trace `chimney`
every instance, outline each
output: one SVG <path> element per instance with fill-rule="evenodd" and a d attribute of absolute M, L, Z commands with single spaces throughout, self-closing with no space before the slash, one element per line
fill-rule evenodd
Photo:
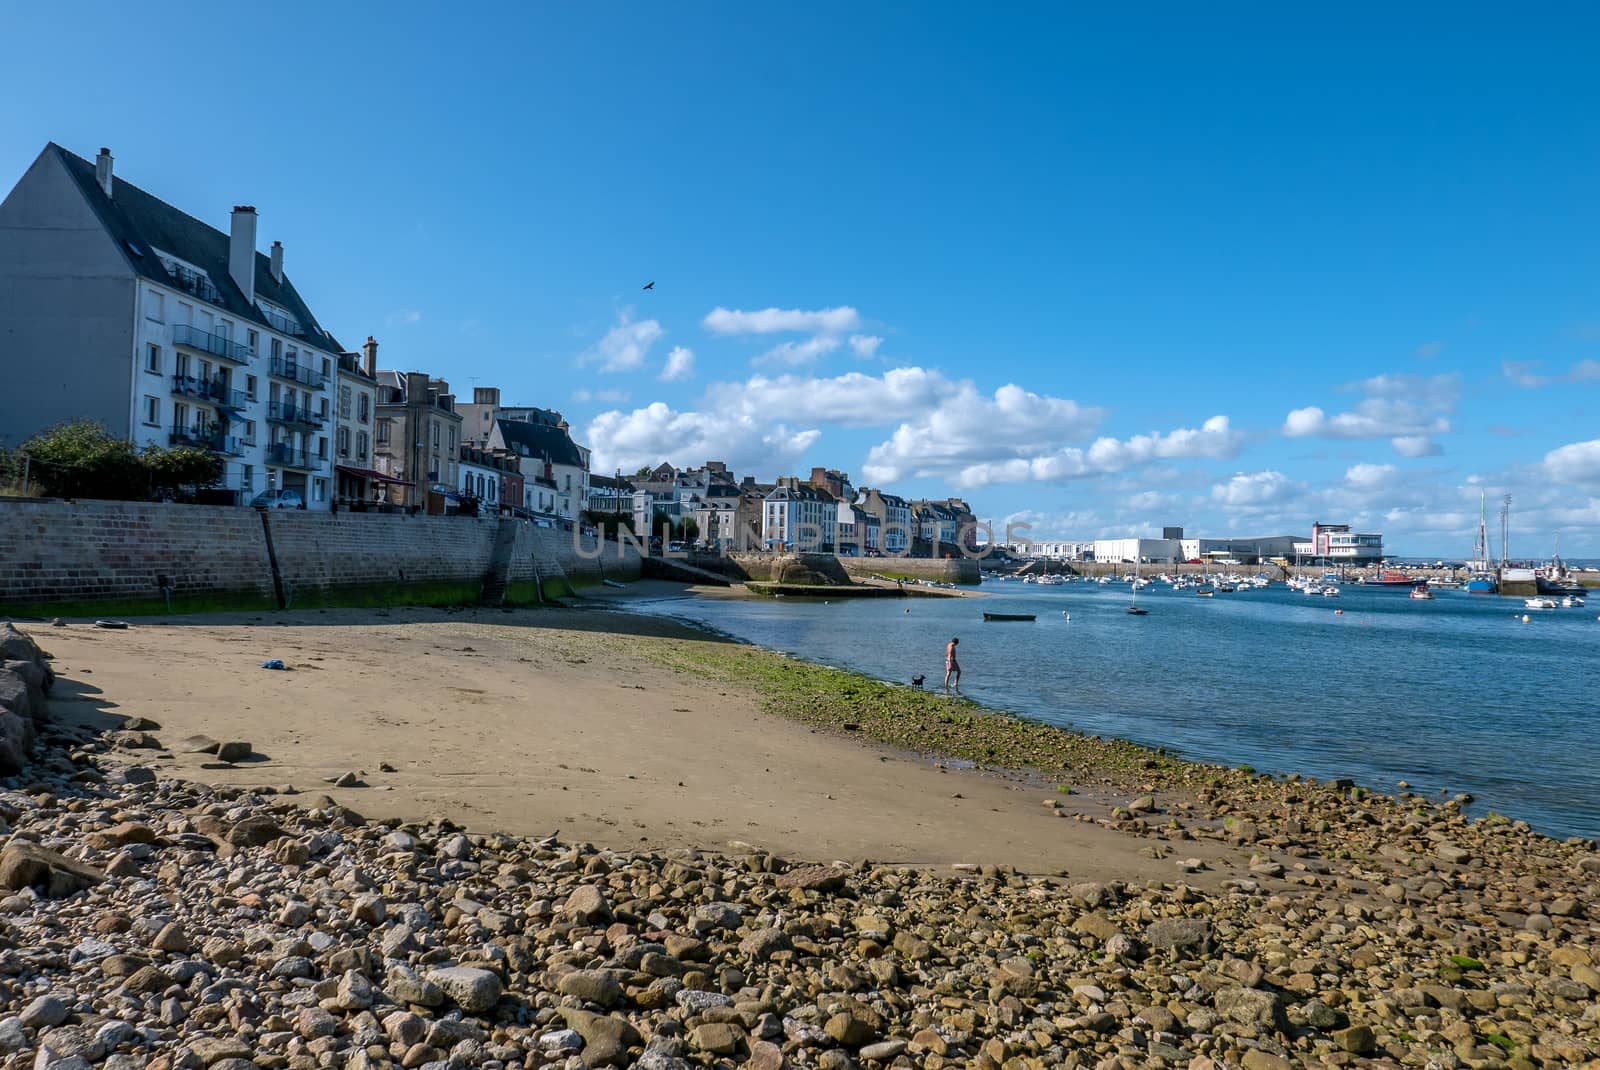
<path fill-rule="evenodd" d="M 367 376 L 375 378 L 378 344 L 370 334 L 362 349 L 364 370 Z"/>
<path fill-rule="evenodd" d="M 235 206 L 232 212 L 229 248 L 229 274 L 244 295 L 247 302 L 254 302 L 254 290 L 257 220 L 256 209 L 252 206 Z"/>
<path fill-rule="evenodd" d="M 283 280 L 283 248 L 281 242 L 275 239 L 271 246 L 270 261 L 270 268 L 272 276 L 277 283 L 281 284 Z"/>
<path fill-rule="evenodd" d="M 112 196 L 113 180 L 113 158 L 108 147 L 101 147 L 95 162 L 96 180 L 109 200 Z"/>

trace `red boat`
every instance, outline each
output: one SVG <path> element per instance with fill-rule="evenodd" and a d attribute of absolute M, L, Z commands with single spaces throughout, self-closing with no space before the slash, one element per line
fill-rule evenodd
<path fill-rule="evenodd" d="M 1391 571 L 1383 571 L 1375 577 L 1370 577 L 1360 582 L 1362 586 L 1397 588 L 1413 588 L 1427 580 L 1414 578 L 1403 573 Z"/>

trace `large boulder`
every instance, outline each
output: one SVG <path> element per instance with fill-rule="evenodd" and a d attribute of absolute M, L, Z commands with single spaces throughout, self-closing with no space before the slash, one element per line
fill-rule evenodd
<path fill-rule="evenodd" d="M 0 888 L 14 891 L 29 887 L 38 887 L 49 897 L 68 896 L 105 880 L 105 874 L 100 870 L 29 841 L 13 839 L 0 853 Z"/>

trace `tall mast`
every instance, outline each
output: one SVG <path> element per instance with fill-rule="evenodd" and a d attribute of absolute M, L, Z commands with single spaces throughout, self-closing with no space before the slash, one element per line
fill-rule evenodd
<path fill-rule="evenodd" d="M 1503 495 L 1500 516 L 1502 528 L 1502 555 L 1501 562 L 1502 568 L 1507 566 L 1509 559 L 1508 534 L 1509 526 L 1509 511 L 1513 499 L 1510 494 Z"/>
<path fill-rule="evenodd" d="M 1488 569 L 1490 563 L 1486 523 L 1486 491 L 1480 491 L 1480 522 L 1474 549 L 1474 560 L 1478 569 Z"/>

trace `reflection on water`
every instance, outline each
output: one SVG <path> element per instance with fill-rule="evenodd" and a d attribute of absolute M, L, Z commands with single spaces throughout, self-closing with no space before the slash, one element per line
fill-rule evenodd
<path fill-rule="evenodd" d="M 1434 601 L 1411 601 L 1403 591 L 1346 588 L 1340 599 L 1306 597 L 1281 586 L 1202 599 L 1155 584 L 1139 593 L 1149 616 L 1128 616 L 1126 585 L 1045 587 L 993 582 L 982 599 L 791 600 L 741 601 L 682 598 L 641 604 L 641 609 L 692 619 L 763 646 L 902 683 L 921 673 L 931 686 L 942 680 L 944 644 L 959 635 L 964 689 L 977 700 L 1082 731 L 1163 746 L 1195 759 L 1322 776 L 1348 776 L 1381 791 L 1407 780 L 1416 791 L 1471 792 L 1478 806 L 1521 818 L 1554 835 L 1600 835 L 1600 702 L 1596 696 L 1600 625 L 1593 608 L 1534 612 L 1526 625 L 1520 601 L 1441 590 Z M 983 623 L 984 611 L 1037 614 L 1034 623 Z"/>

